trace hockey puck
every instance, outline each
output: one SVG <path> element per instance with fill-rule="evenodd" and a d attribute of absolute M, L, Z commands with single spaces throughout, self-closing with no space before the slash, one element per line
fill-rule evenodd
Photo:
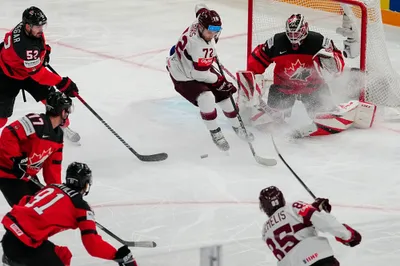
<path fill-rule="evenodd" d="M 208 156 L 208 154 L 204 154 L 199 157 L 202 159 L 209 157 Z"/>

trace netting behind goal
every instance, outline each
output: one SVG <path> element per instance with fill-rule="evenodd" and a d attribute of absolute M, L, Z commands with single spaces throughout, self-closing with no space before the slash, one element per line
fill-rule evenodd
<path fill-rule="evenodd" d="M 343 42 L 346 38 L 336 32 L 336 28 L 341 27 L 344 10 L 349 17 L 354 21 L 358 32 L 358 36 L 360 43 L 360 56 L 354 59 L 346 59 L 346 66 L 348 70 L 351 67 L 365 69 L 367 74 L 365 79 L 361 78 L 353 85 L 353 89 L 365 92 L 365 100 L 383 106 L 390 106 L 395 107 L 400 106 L 400 77 L 392 67 L 388 54 L 385 42 L 385 38 L 381 15 L 380 0 L 249 0 L 248 54 L 257 45 L 264 42 L 274 34 L 285 30 L 285 21 L 292 13 L 300 13 L 304 15 L 309 23 L 310 30 L 317 31 L 332 39 L 339 49 L 343 50 Z M 272 78 L 272 71 L 270 68 L 266 74 L 267 78 Z M 362 9 L 363 7 L 366 15 L 363 15 Z M 365 32 L 362 31 L 364 26 Z"/>

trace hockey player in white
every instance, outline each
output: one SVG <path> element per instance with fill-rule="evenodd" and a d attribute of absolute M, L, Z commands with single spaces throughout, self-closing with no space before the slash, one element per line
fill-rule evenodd
<path fill-rule="evenodd" d="M 264 43 L 257 46 L 249 56 L 248 71 L 238 71 L 237 76 L 240 83 L 238 103 L 242 117 L 249 124 L 263 129 L 272 123 L 280 123 L 290 116 L 295 99 L 300 99 L 304 104 L 310 117 L 314 122 L 310 125 L 296 130 L 292 136 L 298 137 L 328 135 L 340 132 L 352 126 L 360 128 L 368 128 L 372 126 L 376 109 L 375 105 L 355 100 L 335 106 L 331 98 L 327 83 L 336 78 L 342 73 L 344 66 L 344 60 L 341 52 L 337 49 L 332 41 L 319 33 L 308 30 L 308 24 L 302 14 L 294 14 L 287 19 L 285 32 L 279 33 Z M 274 71 L 274 82 L 269 88 L 267 103 L 262 99 L 267 90 L 267 83 L 264 79 L 263 72 L 272 62 L 276 63 Z M 357 56 L 354 42 L 350 43 L 347 39 L 344 43 L 345 48 L 343 54 L 350 57 Z M 306 68 L 299 67 L 297 62 L 305 63 Z M 297 70 L 293 75 L 290 70 L 298 66 Z M 348 24 L 344 23 L 343 28 L 349 28 Z"/>
<path fill-rule="evenodd" d="M 215 107 L 215 102 L 219 105 L 225 115 L 228 119 L 237 135 L 242 139 L 246 139 L 245 134 L 238 121 L 236 115 L 237 115 L 229 99 L 230 95 L 237 91 L 233 84 L 225 79 L 224 76 L 217 72 L 213 66 L 217 53 L 215 46 L 222 28 L 222 22 L 220 17 L 216 11 L 208 9 L 206 5 L 200 4 L 195 6 L 196 19 L 182 34 L 177 44 L 171 50 L 170 55 L 167 59 L 167 68 L 174 85 L 176 91 L 195 106 L 199 107 L 201 116 L 211 134 L 213 140 L 219 149 L 225 151 L 230 149 L 229 145 L 216 121 L 217 115 L 217 111 Z M 254 138 L 250 132 L 249 141 Z"/>
<path fill-rule="evenodd" d="M 265 223 L 262 232 L 263 239 L 278 261 L 277 266 L 339 266 L 340 264 L 334 256 L 332 249 L 327 238 L 318 235 L 318 231 L 325 232 L 335 236 L 336 240 L 348 246 L 353 247 L 357 245 L 361 242 L 361 235 L 355 230 L 348 225 L 339 223 L 334 216 L 330 215 L 331 207 L 328 199 L 318 198 L 311 204 L 299 201 L 287 206 L 283 193 L 277 187 L 271 186 L 260 191 L 259 200 L 260 210 L 267 214 L 269 218 Z"/>

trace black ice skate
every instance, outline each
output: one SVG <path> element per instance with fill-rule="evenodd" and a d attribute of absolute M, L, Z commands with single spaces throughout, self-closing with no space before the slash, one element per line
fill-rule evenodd
<path fill-rule="evenodd" d="M 239 138 L 245 141 L 250 142 L 254 141 L 254 135 L 250 132 L 247 129 L 245 133 L 245 131 L 244 128 L 240 127 L 232 127 L 235 132 Z M 246 133 L 247 131 L 247 136 L 246 138 Z"/>
<path fill-rule="evenodd" d="M 213 141 L 220 150 L 224 151 L 228 151 L 230 148 L 229 144 L 225 138 L 220 128 L 218 126 L 218 128 L 214 130 L 210 130 L 210 131 Z"/>
<path fill-rule="evenodd" d="M 26 266 L 23 264 L 17 263 L 11 260 L 5 255 L 3 254 L 2 258 L 2 262 L 3 266 Z"/>

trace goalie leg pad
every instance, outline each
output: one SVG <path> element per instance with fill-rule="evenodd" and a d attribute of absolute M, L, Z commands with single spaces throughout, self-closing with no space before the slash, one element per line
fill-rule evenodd
<path fill-rule="evenodd" d="M 376 110 L 377 106 L 370 103 L 363 102 L 360 102 L 358 106 L 356 115 L 354 121 L 354 127 L 364 129 L 372 127 L 375 117 Z"/>

